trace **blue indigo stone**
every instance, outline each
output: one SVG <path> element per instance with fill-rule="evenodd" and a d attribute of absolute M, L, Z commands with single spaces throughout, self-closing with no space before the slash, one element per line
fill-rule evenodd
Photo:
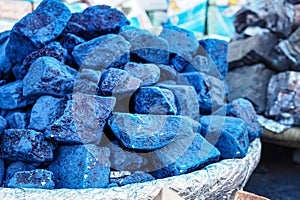
<path fill-rule="evenodd" d="M 58 41 L 61 43 L 64 48 L 68 50 L 68 52 L 72 52 L 74 50 L 75 46 L 79 45 L 85 42 L 86 41 L 82 38 L 70 33 L 66 33 L 68 34 L 63 34 L 60 40 Z"/>
<path fill-rule="evenodd" d="M 14 129 L 8 129 L 4 131 L 4 132 L 0 141 L 0 157 L 3 158 L 14 161 L 21 161 L 39 163 L 47 162 L 52 161 L 53 157 L 53 146 L 50 142 L 45 140 L 43 133 L 32 130 Z"/>
<path fill-rule="evenodd" d="M 29 124 L 29 122 L 30 114 L 26 112 L 10 112 L 6 117 L 7 122 L 10 129 L 27 129 Z"/>
<path fill-rule="evenodd" d="M 154 180 L 156 179 L 151 175 L 149 173 L 141 172 L 136 172 L 124 178 L 122 178 L 118 181 L 118 185 L 121 186 L 122 186 L 135 183 L 141 183 Z"/>
<path fill-rule="evenodd" d="M 51 57 L 45 56 L 46 57 L 41 57 L 36 60 L 31 66 L 27 74 L 23 80 L 24 84 L 23 91 L 23 96 L 39 96 L 46 95 L 63 96 L 67 94 L 72 92 L 75 76 L 77 72 L 76 70 L 60 62 L 56 59 Z"/>
<path fill-rule="evenodd" d="M 124 93 L 137 90 L 140 87 L 141 81 L 140 79 L 134 77 L 124 70 L 113 68 L 111 68 L 104 71 L 101 77 L 100 84 L 99 88 L 102 94 L 107 95 L 117 94 L 120 93 Z"/>
<path fill-rule="evenodd" d="M 33 102 L 34 101 L 29 98 L 23 96 L 23 81 L 19 80 L 17 80 L 17 81 L 5 84 L 6 85 L 0 86 L 0 108 L 5 109 L 10 109 L 22 108 L 27 106 L 33 103 Z"/>
<path fill-rule="evenodd" d="M 53 162 L 49 165 L 49 170 L 53 172 L 57 188 L 83 189 L 86 188 L 103 188 L 107 187 L 109 183 L 110 169 L 110 164 L 109 160 L 110 152 L 108 148 L 103 147 L 99 147 L 95 145 L 85 145 L 63 146 L 59 147 L 57 154 Z"/>
<path fill-rule="evenodd" d="M 87 68 L 96 70 L 100 70 L 113 67 L 117 67 L 123 65 L 128 62 L 129 62 L 130 58 L 130 43 L 125 40 L 124 38 L 119 35 L 111 34 L 106 35 L 98 37 L 76 46 L 72 53 L 74 59 L 78 66 L 82 68 Z"/>
<path fill-rule="evenodd" d="M 5 169 L 5 164 L 3 160 L 1 158 L 0 161 L 0 184 L 1 186 L 4 179 Z"/>
<path fill-rule="evenodd" d="M 114 97 L 102 97 L 93 95 L 89 95 L 81 93 L 75 93 L 72 98 L 72 100 L 68 100 L 64 111 L 62 115 L 55 121 L 51 124 L 45 132 L 46 137 L 55 141 L 62 143 L 76 144 L 99 143 L 102 137 L 104 126 L 112 111 L 114 107 L 116 100 Z"/>
<path fill-rule="evenodd" d="M 199 121 L 200 110 L 199 109 L 198 97 L 194 87 L 190 86 L 182 85 L 176 85 L 160 84 L 156 85 L 160 87 L 160 88 L 164 88 L 169 90 L 174 94 L 175 98 L 176 106 L 177 106 L 178 114 L 185 116 L 189 116 L 192 120 Z"/>
<path fill-rule="evenodd" d="M 13 66 L 8 58 L 5 50 L 9 41 L 9 39 L 10 31 L 8 31 L 0 33 L 0 80 L 3 79 L 7 79 L 9 76 L 10 71 Z"/>
<path fill-rule="evenodd" d="M 108 120 L 108 124 L 115 135 L 122 143 L 126 147 L 132 149 L 151 150 L 161 148 L 174 141 L 176 136 L 179 134 L 180 127 L 185 119 L 181 116 L 165 115 L 143 115 L 139 114 L 119 113 L 114 112 L 112 117 Z"/>
<path fill-rule="evenodd" d="M 127 171 L 131 172 L 136 171 L 140 171 L 142 168 L 148 164 L 148 160 L 136 152 L 133 151 L 125 148 L 121 146 L 120 142 L 116 141 L 114 141 L 105 146 L 109 148 L 111 153 L 110 158 L 111 164 L 111 168 L 118 171 Z"/>
<path fill-rule="evenodd" d="M 125 71 L 126 71 L 131 75 L 141 80 L 141 86 L 153 85 L 154 84 L 160 79 L 160 68 L 158 67 L 154 64 L 143 64 L 139 63 L 129 62 L 123 67 Z"/>
<path fill-rule="evenodd" d="M 50 171 L 43 169 L 34 169 L 36 170 L 28 171 L 22 171 L 16 172 L 7 184 L 7 187 L 14 188 L 29 188 L 48 189 L 53 189 L 55 188 L 55 184 L 53 180 L 53 173 Z"/>
<path fill-rule="evenodd" d="M 62 47 L 60 43 L 58 42 L 53 42 L 38 50 L 33 52 L 26 56 L 22 63 L 22 65 L 15 65 L 12 70 L 16 79 L 21 80 L 26 76 L 30 67 L 37 59 L 41 57 L 46 56 L 52 57 L 63 63 L 65 63 L 67 59 L 68 55 L 68 53 L 66 49 Z"/>
<path fill-rule="evenodd" d="M 98 87 L 100 80 L 101 76 L 101 72 L 90 69 L 82 69 L 79 73 L 78 71 L 74 84 L 73 93 L 78 92 L 84 93 L 87 94 L 95 94 L 99 91 L 99 87 Z"/>
<path fill-rule="evenodd" d="M 158 82 L 168 81 L 171 80 L 175 81 L 176 80 L 177 72 L 174 68 L 173 66 L 160 64 L 158 65 L 157 65 L 160 69 L 160 78 Z"/>
<path fill-rule="evenodd" d="M 174 67 L 176 70 L 176 71 L 180 72 L 187 71 L 185 70 L 191 68 L 191 66 L 190 66 L 192 62 L 192 55 L 188 53 L 181 53 L 175 56 L 175 57 L 171 59 L 171 63 Z"/>
<path fill-rule="evenodd" d="M 7 127 L 7 123 L 6 119 L 1 116 L 0 117 L 0 137 L 2 133 Z"/>
<path fill-rule="evenodd" d="M 169 49 L 171 53 L 179 54 L 183 52 L 186 52 L 192 55 L 196 53 L 199 46 L 199 44 L 196 38 L 192 32 L 179 27 L 173 26 L 164 26 L 159 36 L 167 41 L 169 45 Z"/>
<path fill-rule="evenodd" d="M 160 150 L 155 152 L 155 156 L 153 158 L 153 163 L 156 167 L 157 170 L 150 173 L 156 178 L 163 178 L 172 176 L 176 176 L 182 174 L 194 171 L 202 168 L 212 163 L 218 162 L 220 158 L 220 152 L 212 145 L 202 137 L 199 133 L 195 133 L 191 132 L 188 135 L 188 132 L 192 130 L 186 130 L 183 136 L 186 136 L 180 138 L 174 142 Z"/>
<path fill-rule="evenodd" d="M 63 98 L 57 98 L 50 96 L 41 96 L 36 102 L 31 110 L 30 121 L 28 128 L 31 129 L 38 131 L 44 131 L 55 121 L 62 115 L 65 108 L 66 100 Z"/>
<path fill-rule="evenodd" d="M 239 98 L 234 100 L 230 103 L 213 113 L 215 115 L 225 114 L 228 116 L 236 117 L 242 119 L 247 123 L 247 127 L 249 134 L 249 141 L 251 142 L 257 138 L 260 137 L 263 131 L 261 124 L 258 121 L 256 112 L 251 102 L 247 100 L 242 98 Z"/>
<path fill-rule="evenodd" d="M 22 62 L 25 57 L 32 52 L 44 46 L 57 38 L 63 31 L 67 23 L 71 16 L 70 10 L 59 0 L 43 0 L 40 4 L 33 12 L 27 15 L 14 25 L 11 31 L 10 35 L 10 39 L 8 44 L 6 48 L 6 53 L 12 63 Z"/>
<path fill-rule="evenodd" d="M 237 118 L 233 117 L 215 116 L 203 116 L 200 120 L 202 127 L 202 135 L 221 152 L 221 157 L 225 159 L 238 158 L 242 158 L 246 156 L 249 146 L 249 136 L 248 132 L 247 125 L 244 120 Z"/>
<path fill-rule="evenodd" d="M 169 62 L 169 47 L 168 42 L 164 39 L 149 32 L 149 31 L 138 29 L 131 29 L 120 33 L 126 40 L 130 42 L 131 46 L 130 51 L 132 54 L 145 61 L 150 63 L 159 64 L 168 64 Z"/>
<path fill-rule="evenodd" d="M 175 101 L 175 97 L 173 93 L 170 90 L 157 87 L 141 87 L 135 94 L 133 99 L 134 103 L 134 112 L 140 114 L 151 114 L 166 115 L 164 114 L 170 115 L 174 115 L 178 114 L 178 112 Z"/>
<path fill-rule="evenodd" d="M 228 42 L 227 42 L 223 40 L 208 38 L 209 39 L 200 40 L 199 43 L 202 46 L 212 59 L 219 70 L 220 73 L 223 80 L 227 76 L 228 72 L 228 58 L 227 60 L 228 54 Z"/>
<path fill-rule="evenodd" d="M 225 105 L 226 93 L 225 87 L 222 81 L 216 77 L 210 76 L 206 74 L 197 72 L 189 72 L 187 73 L 182 73 L 177 76 L 177 84 L 184 85 L 189 85 L 194 87 L 198 95 L 198 100 L 200 107 L 200 113 L 203 114 L 210 114 L 210 113 L 224 105 Z"/>
<path fill-rule="evenodd" d="M 116 9 L 106 5 L 97 5 L 86 8 L 82 13 L 73 13 L 64 32 L 67 33 L 72 33 L 85 39 L 89 40 L 95 38 L 99 36 L 104 35 L 111 33 L 118 33 L 121 28 L 130 24 L 130 23 L 123 13 Z"/>
<path fill-rule="evenodd" d="M 19 161 L 15 162 L 12 162 L 7 168 L 6 170 L 5 183 L 6 188 L 8 184 L 9 183 L 11 178 L 13 178 L 13 177 L 16 172 L 23 171 L 30 171 L 36 169 L 36 166 L 23 162 Z"/>

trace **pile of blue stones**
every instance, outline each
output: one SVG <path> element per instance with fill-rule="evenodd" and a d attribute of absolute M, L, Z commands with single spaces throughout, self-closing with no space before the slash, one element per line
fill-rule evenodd
<path fill-rule="evenodd" d="M 252 103 L 244 99 L 236 99 L 228 103 L 226 99 L 227 92 L 225 78 L 227 74 L 227 42 L 215 39 L 206 39 L 198 41 L 191 32 L 172 26 L 166 26 L 159 35 L 130 26 L 128 20 L 120 11 L 105 5 L 101 5 L 90 7 L 80 13 L 71 13 L 65 5 L 58 0 L 44 0 L 36 10 L 19 21 L 11 30 L 0 34 L 0 180 L 2 187 L 21 188 L 41 188 L 45 189 L 66 188 L 76 189 L 91 188 L 105 188 L 143 182 L 188 173 L 223 159 L 242 158 L 246 155 L 250 143 L 262 133 Z"/>

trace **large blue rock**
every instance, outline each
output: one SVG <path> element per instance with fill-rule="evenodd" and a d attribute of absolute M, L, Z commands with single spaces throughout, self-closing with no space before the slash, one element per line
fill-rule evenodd
<path fill-rule="evenodd" d="M 226 79 L 225 78 L 228 73 L 228 42 L 227 42 L 223 40 L 208 38 L 209 39 L 204 39 L 199 41 L 199 44 L 202 46 L 212 59 L 219 70 L 219 71 L 221 75 L 222 79 Z"/>
<path fill-rule="evenodd" d="M 1 116 L 0 117 L 0 137 L 2 133 L 7 127 L 7 122 L 5 118 Z"/>
<path fill-rule="evenodd" d="M 4 179 L 5 169 L 5 164 L 3 160 L 1 158 L 0 161 L 0 184 L 1 186 Z"/>
<path fill-rule="evenodd" d="M 165 146 L 171 142 L 175 140 L 175 138 L 179 133 L 179 129 L 184 119 L 182 116 L 164 115 L 146 115 L 123 113 L 117 113 L 115 112 L 108 122 L 111 129 L 115 135 L 122 143 L 126 147 L 131 149 L 135 149 L 150 150 L 157 149 Z"/>
<path fill-rule="evenodd" d="M 31 66 L 27 74 L 23 80 L 24 84 L 23 91 L 23 96 L 39 96 L 46 95 L 63 96 L 67 94 L 72 92 L 75 76 L 77 72 L 76 70 L 60 62 L 56 59 L 51 57 L 45 56 L 46 57 L 41 57 L 36 60 Z"/>
<path fill-rule="evenodd" d="M 0 80 L 3 79 L 7 79 L 9 76 L 10 71 L 13 65 L 11 63 L 9 59 L 6 54 L 6 52 L 5 50 L 7 45 L 9 41 L 9 39 L 10 31 L 8 31 L 0 33 Z"/>
<path fill-rule="evenodd" d="M 226 94 L 226 90 L 223 82 L 219 79 L 215 77 L 208 75 L 204 73 L 196 72 L 190 72 L 186 73 L 182 73 L 177 76 L 177 84 L 184 85 L 189 85 L 194 87 L 198 95 L 198 101 L 200 106 L 200 110 L 201 114 L 210 114 L 210 113 L 224 105 L 225 105 Z"/>
<path fill-rule="evenodd" d="M 78 66 L 82 68 L 88 68 L 96 70 L 101 70 L 106 68 L 115 67 L 121 66 L 130 61 L 130 49 L 131 45 L 124 38 L 119 35 L 111 34 L 101 36 L 76 46 L 72 53 L 74 59 Z"/>
<path fill-rule="evenodd" d="M 249 136 L 248 132 L 247 125 L 242 119 L 232 117 L 220 116 L 204 116 L 199 120 L 202 126 L 202 130 L 201 134 L 212 144 L 221 152 L 221 157 L 225 159 L 238 158 L 242 158 L 246 156 L 249 146 Z"/>
<path fill-rule="evenodd" d="M 154 84 L 160 79 L 160 68 L 158 67 L 154 64 L 148 63 L 150 64 L 146 64 L 130 62 L 126 64 L 124 64 L 126 65 L 122 68 L 126 71 L 131 75 L 141 80 L 141 86 L 153 85 Z"/>
<path fill-rule="evenodd" d="M 194 87 L 190 86 L 182 85 L 175 85 L 163 84 L 159 84 L 156 86 L 170 90 L 175 96 L 175 100 L 178 112 L 178 114 L 186 116 L 188 116 L 194 120 L 199 121 L 200 112 L 199 108 L 198 97 Z"/>
<path fill-rule="evenodd" d="M 15 162 L 13 162 L 10 164 L 8 166 L 5 173 L 5 184 L 6 188 L 8 184 L 9 183 L 11 178 L 13 178 L 13 177 L 16 172 L 23 171 L 30 171 L 36 169 L 36 166 L 23 162 L 19 161 Z"/>
<path fill-rule="evenodd" d="M 111 155 L 110 153 L 111 168 L 118 171 L 127 171 L 132 172 L 137 171 L 141 171 L 143 167 L 144 167 L 148 164 L 148 160 L 144 157 L 133 151 L 125 148 L 121 146 L 120 142 L 116 141 L 114 141 L 105 146 L 110 149 Z"/>
<path fill-rule="evenodd" d="M 160 69 L 160 77 L 159 82 L 167 81 L 171 80 L 176 81 L 177 72 L 174 68 L 173 66 L 160 64 L 158 65 L 157 65 Z"/>
<path fill-rule="evenodd" d="M 44 46 L 57 38 L 62 32 L 67 24 L 68 21 L 71 17 L 71 13 L 69 9 L 59 0 L 43 0 L 40 4 L 33 12 L 27 15 L 14 25 L 11 31 L 10 35 L 10 39 L 8 44 L 6 48 L 6 53 L 12 63 L 17 63 L 22 61 L 27 55 L 36 50 Z"/>
<path fill-rule="evenodd" d="M 61 44 L 57 42 L 53 42 L 38 50 L 33 52 L 26 56 L 21 65 L 15 65 L 12 70 L 13 73 L 16 78 L 16 79 L 21 80 L 26 76 L 30 67 L 37 59 L 41 57 L 46 56 L 52 57 L 63 63 L 65 63 L 67 59 L 68 55 L 68 54 L 67 50 L 60 45 Z"/>
<path fill-rule="evenodd" d="M 175 97 L 174 95 L 170 90 L 157 87 L 141 87 L 134 95 L 133 102 L 134 100 L 134 112 L 140 114 L 150 114 L 167 115 L 171 115 L 178 114 L 178 112 L 175 101 Z"/>
<path fill-rule="evenodd" d="M 182 174 L 194 171 L 200 169 L 209 164 L 219 161 L 220 156 L 220 152 L 212 145 L 207 141 L 198 133 L 192 131 L 189 127 L 185 127 L 185 129 L 181 136 L 177 140 L 160 150 L 155 152 L 153 159 L 153 163 L 157 170 L 156 170 L 151 173 L 154 177 L 159 178 L 163 178 L 172 176 L 176 176 Z"/>
<path fill-rule="evenodd" d="M 156 179 L 151 175 L 149 173 L 141 172 L 136 172 L 130 175 L 120 179 L 117 184 L 120 186 L 122 186 L 135 183 L 141 183 L 154 180 Z"/>
<path fill-rule="evenodd" d="M 66 100 L 63 98 L 57 98 L 50 96 L 41 96 L 36 102 L 33 107 L 31 111 L 30 120 L 28 128 L 31 129 L 38 131 L 44 131 L 55 121 L 62 115 L 65 108 Z"/>
<path fill-rule="evenodd" d="M 31 113 L 25 112 L 21 112 L 15 111 L 17 112 L 10 112 L 6 117 L 7 122 L 10 129 L 27 129 L 29 124 L 30 114 Z"/>
<path fill-rule="evenodd" d="M 128 41 L 129 41 L 131 45 L 130 52 L 139 58 L 147 62 L 157 64 L 168 64 L 169 62 L 169 47 L 168 42 L 164 39 L 153 34 L 146 30 L 138 29 L 130 29 L 119 34 L 121 35 Z"/>
<path fill-rule="evenodd" d="M 16 172 L 7 184 L 7 187 L 14 188 L 29 188 L 48 189 L 53 189 L 55 188 L 55 184 L 53 180 L 53 173 L 50 171 L 43 169 L 34 169 L 36 170 L 28 171 L 22 171 Z"/>
<path fill-rule="evenodd" d="M 57 188 L 83 189 L 86 188 L 102 188 L 107 187 L 109 183 L 110 169 L 110 164 L 109 160 L 110 152 L 108 148 L 103 147 L 99 147 L 95 145 L 77 145 L 73 146 L 63 146 L 59 147 L 57 154 L 53 162 L 49 165 L 49 170 L 53 172 Z"/>
<path fill-rule="evenodd" d="M 123 13 L 116 9 L 106 5 L 97 5 L 86 8 L 82 13 L 73 13 L 64 32 L 67 33 L 72 33 L 88 40 L 92 39 L 99 36 L 111 33 L 118 33 L 121 27 L 129 25 L 131 23 L 127 19 Z"/>
<path fill-rule="evenodd" d="M 68 100 L 66 107 L 62 115 L 55 121 L 49 126 L 45 132 L 45 136 L 48 138 L 56 141 L 62 143 L 76 144 L 99 143 L 102 137 L 104 126 L 112 111 L 114 107 L 116 100 L 114 97 L 102 97 L 93 95 L 89 95 L 81 93 L 77 93 L 72 96 L 72 100 Z"/>
<path fill-rule="evenodd" d="M 5 109 L 11 109 L 22 108 L 28 106 L 28 105 L 33 103 L 34 101 L 29 98 L 23 96 L 23 81 L 19 80 L 14 82 L 13 82 L 0 86 L 0 108 Z"/>
<path fill-rule="evenodd" d="M 3 134 L 0 141 L 0 157 L 3 158 L 14 161 L 21 161 L 39 163 L 47 162 L 52 161 L 53 157 L 53 146 L 50 142 L 45 140 L 43 133 L 32 130 L 14 129 L 6 129 Z"/>
<path fill-rule="evenodd" d="M 226 114 L 228 116 L 236 117 L 242 119 L 247 123 L 247 127 L 249 134 L 249 141 L 251 142 L 257 138 L 260 137 L 263 131 L 261 124 L 258 121 L 256 112 L 251 102 L 247 100 L 242 98 L 239 98 L 234 100 L 230 103 L 214 112 L 213 114 L 216 115 L 222 115 Z"/>

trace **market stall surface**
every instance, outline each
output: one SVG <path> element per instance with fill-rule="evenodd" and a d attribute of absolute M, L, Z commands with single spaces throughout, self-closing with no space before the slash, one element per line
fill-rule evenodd
<path fill-rule="evenodd" d="M 292 157 L 293 149 L 283 147 L 264 143 L 262 150 L 262 156 L 261 161 L 259 165 L 252 175 L 248 183 L 245 188 L 245 190 L 274 200 L 300 200 L 300 165 L 293 162 Z"/>

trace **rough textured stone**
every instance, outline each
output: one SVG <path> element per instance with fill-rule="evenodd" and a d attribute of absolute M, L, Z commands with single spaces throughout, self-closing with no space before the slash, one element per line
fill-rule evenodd
<path fill-rule="evenodd" d="M 41 169 L 34 169 L 36 170 L 28 171 L 20 171 L 15 173 L 8 183 L 7 186 L 13 188 L 31 188 L 50 189 L 54 189 L 55 185 L 54 181 L 53 180 L 53 173 L 47 170 Z"/>
<path fill-rule="evenodd" d="M 198 95 L 198 100 L 200 108 L 200 113 L 205 114 L 209 114 L 213 111 L 224 105 L 225 105 L 225 101 L 226 91 L 224 84 L 221 80 L 212 76 L 210 76 L 206 74 L 198 72 L 190 72 L 186 73 L 182 73 L 177 76 L 177 84 L 184 85 L 189 85 L 194 87 Z"/>
<path fill-rule="evenodd" d="M 5 50 L 7 45 L 9 41 L 9 39 L 10 31 L 8 31 L 0 33 L 0 79 L 4 79 L 8 78 L 10 70 L 11 70 L 12 66 L 12 65 L 9 60 L 9 59 L 6 54 L 6 52 Z"/>
<path fill-rule="evenodd" d="M 264 34 L 252 36 L 244 40 L 232 41 L 234 42 L 229 43 L 229 47 L 228 58 L 229 68 L 232 69 L 238 67 L 247 65 L 251 65 L 262 62 L 268 62 L 269 60 L 269 55 L 277 43 L 278 41 L 277 37 L 274 34 L 270 33 L 264 33 Z"/>
<path fill-rule="evenodd" d="M 63 146 L 59 147 L 56 157 L 49 167 L 49 170 L 53 172 L 57 188 L 69 188 L 73 189 L 94 188 L 102 188 L 106 187 L 109 183 L 110 165 L 109 158 L 110 152 L 108 148 L 99 147 L 95 145 L 77 145 L 73 146 Z"/>
<path fill-rule="evenodd" d="M 35 10 L 34 12 L 27 15 L 25 17 L 15 24 L 11 31 L 10 35 L 10 39 L 6 49 L 7 56 L 10 58 L 11 62 L 16 63 L 21 62 L 27 55 L 36 50 L 44 46 L 58 37 L 62 32 L 71 16 L 71 12 L 61 1 L 57 0 L 44 0 Z"/>
<path fill-rule="evenodd" d="M 175 85 L 159 84 L 158 86 L 169 90 L 174 94 L 176 106 L 177 106 L 178 114 L 190 117 L 196 121 L 199 121 L 200 110 L 199 109 L 198 97 L 194 87 L 190 86 L 182 85 Z"/>
<path fill-rule="evenodd" d="M 110 156 L 111 168 L 118 171 L 127 171 L 132 172 L 141 170 L 142 168 L 148 164 L 148 160 L 137 153 L 128 149 L 122 148 L 121 144 L 117 141 L 114 141 L 105 146 L 109 148 L 111 153 Z"/>
<path fill-rule="evenodd" d="M 74 81 L 77 71 L 74 69 L 60 62 L 54 58 L 46 56 L 47 57 L 42 57 L 37 59 L 31 66 L 27 74 L 23 80 L 24 84 L 23 91 L 23 96 L 37 96 L 46 95 L 63 96 L 71 92 L 73 88 Z"/>
<path fill-rule="evenodd" d="M 169 49 L 171 53 L 179 54 L 183 52 L 187 52 L 193 55 L 195 54 L 199 46 L 199 44 L 197 41 L 196 37 L 194 36 L 193 32 L 174 26 L 164 26 L 159 36 L 165 39 L 169 44 Z"/>
<path fill-rule="evenodd" d="M 57 98 L 50 96 L 41 96 L 36 102 L 31 110 L 30 121 L 28 128 L 33 129 L 37 131 L 44 131 L 56 120 L 61 116 L 65 108 L 65 106 L 66 100 L 62 98 Z"/>
<path fill-rule="evenodd" d="M 103 129 L 107 119 L 110 115 L 116 101 L 114 97 L 103 97 L 91 95 L 81 93 L 77 93 L 73 95 L 72 100 L 68 100 L 67 104 L 62 116 L 61 116 L 54 122 L 50 126 L 45 132 L 46 137 L 54 140 L 58 142 L 67 143 L 83 144 L 90 143 L 99 143 L 102 137 Z"/>
<path fill-rule="evenodd" d="M 162 150 L 156 152 L 153 163 L 157 166 L 158 170 L 151 173 L 154 177 L 159 178 L 163 178 L 182 174 L 190 172 L 194 170 L 200 169 L 207 165 L 218 161 L 220 157 L 220 152 L 212 145 L 208 142 L 198 133 L 189 132 L 189 134 L 179 139 Z M 182 143 L 187 143 L 190 145 L 182 145 Z M 161 168 L 158 166 L 162 166 Z M 174 146 L 177 145 L 177 147 Z"/>
<path fill-rule="evenodd" d="M 128 72 L 131 75 L 141 80 L 141 86 L 153 85 L 154 84 L 159 81 L 160 75 L 160 68 L 158 67 L 154 64 L 140 64 L 132 62 L 128 62 L 124 67 L 124 70 Z"/>
<path fill-rule="evenodd" d="M 267 94 L 267 103 L 266 110 L 265 114 L 276 119 L 281 123 L 287 125 L 300 125 L 300 72 L 288 71 L 287 72 L 283 72 L 272 76 L 268 85 Z"/>
<path fill-rule="evenodd" d="M 78 72 L 74 83 L 73 93 L 75 92 L 79 92 L 87 94 L 93 94 L 97 93 L 99 89 L 98 85 L 100 81 L 101 76 L 101 72 L 90 69 L 82 69 L 81 72 Z"/>
<path fill-rule="evenodd" d="M 46 56 L 52 57 L 63 63 L 65 63 L 67 59 L 68 54 L 67 50 L 62 47 L 59 42 L 53 42 L 38 50 L 33 52 L 26 56 L 24 60 L 23 61 L 22 65 L 18 65 L 14 66 L 12 70 L 16 79 L 21 80 L 25 77 L 28 72 L 29 69 L 33 62 L 37 60 L 37 59 L 41 57 Z"/>
<path fill-rule="evenodd" d="M 177 73 L 173 66 L 160 64 L 158 65 L 157 65 L 160 69 L 160 78 L 158 82 L 168 81 L 169 80 L 174 80 L 175 82 L 177 74 Z"/>
<path fill-rule="evenodd" d="M 253 106 L 250 101 L 247 100 L 242 98 L 239 98 L 234 100 L 230 103 L 213 113 L 213 115 L 223 115 L 235 117 L 242 119 L 247 123 L 247 127 L 249 135 L 249 142 L 253 141 L 261 135 L 263 131 L 261 124 L 258 122 L 257 115 Z"/>
<path fill-rule="evenodd" d="M 121 27 L 131 24 L 126 18 L 123 13 L 114 8 L 104 5 L 97 5 L 95 6 L 89 7 L 81 13 L 73 13 L 71 18 L 65 30 L 65 33 L 72 33 L 88 40 L 103 35 L 111 33 L 118 33 Z"/>
<path fill-rule="evenodd" d="M 0 182 L 1 186 L 4 179 L 5 169 L 4 162 L 1 158 L 0 160 Z"/>
<path fill-rule="evenodd" d="M 170 90 L 157 87 L 141 87 L 135 94 L 133 98 L 134 103 L 134 112 L 140 114 L 159 114 L 163 115 L 165 114 L 169 115 L 178 114 L 178 112 L 175 101 L 175 97 L 173 93 Z"/>
<path fill-rule="evenodd" d="M 202 39 L 204 40 L 200 40 L 199 43 L 209 55 L 210 56 L 217 67 L 221 75 L 222 79 L 224 79 L 228 73 L 228 63 L 227 59 L 228 55 L 228 42 L 224 41 L 225 40 L 213 39 Z"/>
<path fill-rule="evenodd" d="M 7 127 L 7 123 L 6 119 L 1 116 L 0 117 L 0 137 L 2 133 Z"/>
<path fill-rule="evenodd" d="M 122 186 L 135 183 L 141 183 L 154 180 L 156 179 L 151 175 L 149 173 L 141 172 L 136 172 L 124 178 L 121 178 L 118 183 L 119 186 Z"/>
<path fill-rule="evenodd" d="M 221 153 L 221 157 L 225 159 L 238 158 L 242 158 L 246 156 L 248 150 L 249 144 L 249 137 L 248 133 L 247 124 L 241 119 L 232 117 L 216 116 L 204 116 L 200 118 L 200 123 L 203 127 L 201 133 L 205 138 L 209 142 L 215 146 Z"/>
<path fill-rule="evenodd" d="M 157 64 L 168 64 L 169 62 L 169 47 L 168 42 L 164 39 L 153 34 L 148 31 L 139 29 L 131 29 L 120 33 L 126 40 L 130 42 L 131 46 L 130 50 L 132 54 L 146 61 L 147 62 Z"/>
<path fill-rule="evenodd" d="M 257 113 L 262 113 L 265 111 L 266 101 L 266 96 L 268 81 L 275 72 L 267 68 L 262 64 L 258 64 L 251 66 L 244 66 L 230 71 L 226 79 L 228 84 L 229 90 L 228 100 L 231 101 L 237 98 L 244 98 L 249 100 L 254 106 Z"/>
<path fill-rule="evenodd" d="M 64 48 L 68 50 L 69 54 L 70 53 L 74 50 L 75 46 L 79 45 L 85 42 L 86 41 L 82 38 L 70 33 L 66 33 L 68 34 L 63 34 L 59 41 Z"/>
<path fill-rule="evenodd" d="M 15 162 L 12 162 L 7 168 L 5 174 L 6 174 L 5 179 L 5 184 L 6 188 L 8 184 L 9 183 L 11 178 L 13 178 L 13 177 L 16 172 L 23 171 L 30 171 L 35 169 L 36 167 L 33 165 L 31 165 L 27 163 L 19 161 Z"/>
<path fill-rule="evenodd" d="M 30 115 L 28 112 L 10 112 L 6 117 L 7 122 L 10 129 L 26 129 L 28 128 Z"/>
<path fill-rule="evenodd" d="M 182 116 L 154 115 L 146 115 L 123 113 L 113 113 L 113 115 L 108 121 L 109 126 L 115 135 L 122 143 L 125 147 L 133 149 L 149 150 L 156 149 L 163 147 L 172 142 L 179 133 L 179 129 L 181 125 L 181 121 L 183 121 Z"/>
<path fill-rule="evenodd" d="M 0 108 L 5 109 L 13 109 L 25 107 L 28 105 L 33 103 L 34 102 L 30 99 L 23 96 L 23 81 L 19 80 L 14 82 L 13 82 L 0 86 Z"/>
<path fill-rule="evenodd" d="M 175 71 L 181 72 L 186 71 L 188 69 L 192 68 L 192 64 L 193 58 L 191 54 L 186 52 L 182 52 L 176 55 L 175 56 L 175 57 L 171 59 L 171 63 L 174 67 L 177 70 Z"/>
<path fill-rule="evenodd" d="M 53 157 L 53 151 L 52 153 L 53 148 L 52 144 L 44 139 L 44 134 L 40 132 L 37 132 L 33 130 L 12 129 L 8 129 L 4 131 L 4 132 L 0 141 L 0 156 L 3 158 L 15 161 L 20 161 L 40 163 L 50 161 L 52 161 Z"/>
<path fill-rule="evenodd" d="M 294 14 L 295 16 L 294 8 L 291 4 L 287 4 L 285 0 L 272 1 L 266 0 L 259 0 L 254 2 L 254 1 L 247 4 L 240 10 L 235 14 L 234 24 L 237 32 L 240 33 L 248 27 L 255 26 L 266 28 L 273 32 L 282 37 L 287 37 L 292 31 L 294 20 Z"/>
<path fill-rule="evenodd" d="M 101 36 L 96 38 L 76 46 L 73 51 L 72 54 L 77 65 L 82 68 L 88 68 L 96 70 L 101 70 L 107 68 L 113 67 L 117 67 L 123 65 L 128 62 L 129 62 L 130 58 L 130 49 L 131 45 L 124 38 L 119 35 L 111 34 L 107 34 L 109 35 Z"/>

